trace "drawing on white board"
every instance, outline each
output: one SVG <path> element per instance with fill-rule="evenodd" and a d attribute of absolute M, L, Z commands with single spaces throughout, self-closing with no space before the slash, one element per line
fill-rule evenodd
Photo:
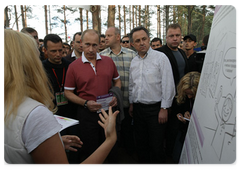
<path fill-rule="evenodd" d="M 211 144 L 220 162 L 221 160 L 223 148 L 225 144 L 231 144 L 232 140 L 235 140 L 236 134 L 236 115 L 233 112 L 236 100 L 235 101 L 236 96 L 236 92 L 234 96 L 234 98 L 232 94 L 227 94 L 227 96 L 222 96 L 223 87 L 221 86 L 219 91 L 215 100 L 215 105 L 214 110 L 216 119 L 218 123 L 216 128 L 205 127 L 208 129 L 215 131 L 214 134 Z M 227 141 L 225 140 L 226 136 L 227 135 L 231 136 L 231 141 Z M 235 116 L 233 119 L 232 116 Z"/>

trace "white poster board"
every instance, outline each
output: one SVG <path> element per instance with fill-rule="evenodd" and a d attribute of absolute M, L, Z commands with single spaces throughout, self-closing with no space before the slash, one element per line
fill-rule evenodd
<path fill-rule="evenodd" d="M 217 6 L 215 12 L 211 29 L 207 50 L 203 67 L 192 114 L 179 163 L 186 164 L 190 164 L 194 163 L 199 164 L 219 164 L 221 163 L 226 164 L 233 163 L 236 159 L 236 9 L 232 6 Z"/>

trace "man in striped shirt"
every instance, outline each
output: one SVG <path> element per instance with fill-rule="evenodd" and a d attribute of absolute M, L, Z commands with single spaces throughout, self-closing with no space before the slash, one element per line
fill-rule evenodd
<path fill-rule="evenodd" d="M 121 89 L 123 96 L 123 102 L 125 119 L 122 122 L 122 131 L 121 136 L 123 137 L 123 141 L 125 144 L 125 146 L 128 151 L 132 152 L 133 150 L 128 150 L 128 148 L 130 149 L 134 148 L 131 145 L 131 141 L 133 144 L 133 137 L 130 129 L 132 128 L 131 126 L 132 118 L 130 117 L 128 112 L 129 108 L 129 70 L 132 59 L 137 55 L 133 50 L 123 47 L 120 45 L 121 35 L 120 30 L 114 27 L 110 27 L 106 30 L 105 35 L 105 41 L 106 45 L 108 48 L 101 52 L 100 53 L 101 55 L 111 57 L 115 64 L 117 68 L 117 70 L 120 76 L 121 82 Z"/>

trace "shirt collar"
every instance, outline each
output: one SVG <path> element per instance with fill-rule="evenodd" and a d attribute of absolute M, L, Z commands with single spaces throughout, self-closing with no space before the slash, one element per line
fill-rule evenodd
<path fill-rule="evenodd" d="M 120 53 L 124 53 L 123 47 L 121 45 L 121 49 L 120 52 L 116 55 L 122 54 Z M 109 54 L 113 53 L 113 52 L 110 47 L 108 47 L 109 49 Z"/>
<path fill-rule="evenodd" d="M 76 57 L 76 55 L 73 49 L 71 56 L 72 57 Z"/>
<path fill-rule="evenodd" d="M 82 52 L 82 62 L 85 63 L 87 62 L 90 63 L 87 59 L 84 54 L 84 52 Z M 96 52 L 97 56 L 96 60 L 101 60 L 102 59 L 100 55 L 99 54 L 98 52 L 97 54 Z"/>
<path fill-rule="evenodd" d="M 151 53 L 153 49 L 150 47 L 149 48 L 145 55 L 142 59 L 144 59 Z M 137 52 L 137 56 L 140 58 L 141 58 L 139 54 Z"/>

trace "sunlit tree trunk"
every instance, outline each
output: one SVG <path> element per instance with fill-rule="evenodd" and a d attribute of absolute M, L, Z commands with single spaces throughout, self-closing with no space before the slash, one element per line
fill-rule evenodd
<path fill-rule="evenodd" d="M 108 8 L 108 27 L 109 27 L 113 26 L 114 28 L 115 24 L 115 5 L 109 5 Z"/>
<path fill-rule="evenodd" d="M 67 32 L 66 19 L 66 8 L 64 4 L 63 7 L 63 11 L 64 17 L 64 21 L 65 35 L 65 42 L 67 43 L 68 42 L 67 37 Z"/>
<path fill-rule="evenodd" d="M 46 36 L 48 33 L 48 23 L 47 10 L 47 5 L 44 5 L 45 19 L 45 24 Z"/>
<path fill-rule="evenodd" d="M 79 8 L 79 12 L 80 18 L 79 16 L 80 20 L 80 29 L 82 33 L 83 31 L 83 25 L 82 12 L 82 8 Z"/>
<path fill-rule="evenodd" d="M 93 25 L 93 29 L 99 32 L 100 32 L 101 29 L 100 24 L 99 14 L 100 8 L 100 3 L 95 3 L 90 5 L 92 5 L 92 17 Z"/>
<path fill-rule="evenodd" d="M 18 31 L 19 31 L 18 18 L 17 13 L 17 9 L 15 4 L 14 6 L 15 15 L 15 19 L 17 30 Z"/>
<path fill-rule="evenodd" d="M 141 5 L 139 5 L 138 14 L 139 19 L 138 17 L 139 22 L 138 20 L 138 25 L 141 26 Z"/>
<path fill-rule="evenodd" d="M 25 22 L 23 10 L 23 3 L 20 3 L 21 10 L 22 20 L 22 25 L 24 29 L 26 27 Z"/>
<path fill-rule="evenodd" d="M 124 35 L 126 35 L 126 8 L 124 4 L 123 8 L 124 12 Z"/>
<path fill-rule="evenodd" d="M 133 29 L 135 25 L 134 24 L 134 3 L 132 3 L 132 17 Z"/>
<path fill-rule="evenodd" d="M 26 28 L 27 26 L 27 13 L 26 15 L 27 11 L 26 5 L 24 5 L 24 20 Z"/>
<path fill-rule="evenodd" d="M 119 27 L 120 31 L 121 29 L 121 12 L 120 9 L 121 11 L 121 6 L 119 4 L 118 6 L 118 13 Z"/>

